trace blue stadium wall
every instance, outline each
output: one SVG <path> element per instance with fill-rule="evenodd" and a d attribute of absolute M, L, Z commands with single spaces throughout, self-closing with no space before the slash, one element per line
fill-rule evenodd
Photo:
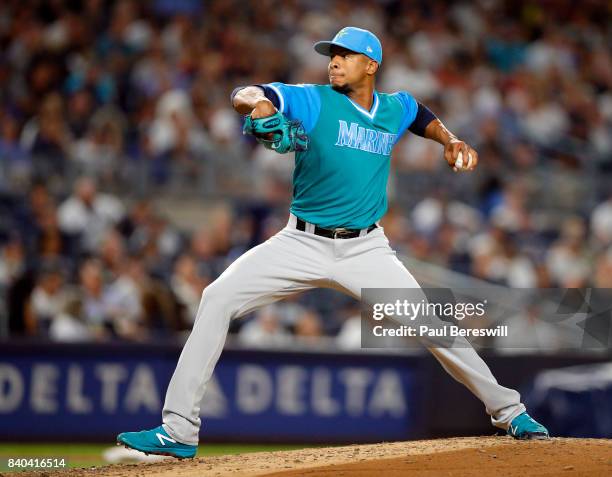
<path fill-rule="evenodd" d="M 374 442 L 457 435 L 479 435 L 495 433 L 481 403 L 445 373 L 430 355 L 414 356 L 256 351 L 226 349 L 210 383 L 201 411 L 203 423 L 201 441 L 328 443 Z M 159 426 L 165 391 L 181 350 L 176 346 L 4 344 L 0 346 L 0 440 L 9 441 L 63 440 L 112 441 L 118 432 Z M 603 362 L 607 358 L 563 357 L 504 357 L 490 356 L 485 358 L 501 383 L 529 393 L 529 384 L 538 371 L 572 365 Z M 612 430 L 583 428 L 581 433 L 595 436 Z M 588 397 L 571 397 L 579 407 L 588 406 Z M 612 389 L 603 397 L 612 409 Z"/>

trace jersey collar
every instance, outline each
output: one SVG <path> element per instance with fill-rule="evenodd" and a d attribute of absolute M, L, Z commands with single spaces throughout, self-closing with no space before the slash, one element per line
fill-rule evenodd
<path fill-rule="evenodd" d="M 374 90 L 374 98 L 372 106 L 369 112 L 355 102 L 349 97 L 346 95 L 344 95 L 357 110 L 369 118 L 373 120 L 378 108 L 379 102 L 378 94 Z"/>

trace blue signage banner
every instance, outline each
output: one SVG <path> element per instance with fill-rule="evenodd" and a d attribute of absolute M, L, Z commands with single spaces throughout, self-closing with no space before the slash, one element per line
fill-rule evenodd
<path fill-rule="evenodd" d="M 424 394 L 422 361 L 417 358 L 376 355 L 359 355 L 225 350 L 202 402 L 202 439 L 249 442 L 360 442 L 407 439 L 423 436 Z M 2 346 L 0 353 L 0 440 L 29 440 L 112 439 L 117 432 L 159 426 L 166 387 L 174 370 L 180 349 L 172 347 L 116 346 L 64 346 L 25 347 Z"/>
<path fill-rule="evenodd" d="M 585 437 L 612 438 L 612 361 L 606 363 L 592 364 L 544 370 L 537 374 L 527 388 L 525 395 L 525 402 L 529 409 L 545 422 L 552 435 L 559 436 L 585 438 Z"/>

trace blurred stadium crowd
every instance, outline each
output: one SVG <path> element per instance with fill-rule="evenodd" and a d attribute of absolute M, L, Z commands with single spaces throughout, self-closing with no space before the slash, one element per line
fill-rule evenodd
<path fill-rule="evenodd" d="M 609 1 L 524 1 L 263 0 L 41 1 L 5 0 L 0 12 L 0 291 L 5 298 L 1 312 L 10 335 L 49 337 L 56 340 L 165 339 L 190 328 L 202 291 L 233 259 L 282 228 L 287 217 L 293 160 L 262 148 L 241 134 L 241 118 L 230 108 L 229 93 L 238 85 L 280 81 L 289 83 L 326 82 L 326 59 L 312 51 L 314 41 L 331 38 L 340 27 L 353 24 L 377 32 L 383 42 L 384 58 L 377 85 L 380 91 L 407 90 L 436 113 L 457 134 L 478 149 L 482 161 L 475 174 L 454 174 L 443 161 L 440 145 L 407 134 L 394 150 L 394 175 L 389 185 L 390 209 L 382 224 L 395 250 L 404 254 L 491 282 L 514 287 L 612 287 L 612 26 Z M 346 337 L 345 318 L 356 314 L 353 301 L 322 289 L 266 309 L 231 328 L 245 343 L 263 346 L 326 335 Z M 163 202 L 178 199 L 184 204 L 209 210 L 205 224 L 181 220 L 181 210 L 162 215 Z"/>

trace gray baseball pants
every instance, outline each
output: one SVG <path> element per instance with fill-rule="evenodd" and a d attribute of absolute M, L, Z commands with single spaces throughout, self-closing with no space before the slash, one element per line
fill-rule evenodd
<path fill-rule="evenodd" d="M 291 213 L 287 226 L 267 241 L 248 251 L 228 267 L 221 276 L 204 290 L 192 331 L 183 349 L 168 388 L 162 415 L 165 431 L 180 442 L 193 445 L 198 443 L 200 424 L 200 403 L 223 348 L 231 319 L 237 318 L 295 293 L 318 287 L 332 288 L 360 299 L 362 288 L 418 288 L 419 284 L 395 255 L 381 227 L 352 239 L 331 239 L 312 234 L 313 225 L 307 224 L 306 231 L 296 230 L 296 217 Z M 511 420 L 526 410 L 518 392 L 498 384 L 488 367 L 467 342 L 460 346 L 426 346 L 449 374 L 464 385 L 483 402 L 494 426 L 507 429 Z"/>

